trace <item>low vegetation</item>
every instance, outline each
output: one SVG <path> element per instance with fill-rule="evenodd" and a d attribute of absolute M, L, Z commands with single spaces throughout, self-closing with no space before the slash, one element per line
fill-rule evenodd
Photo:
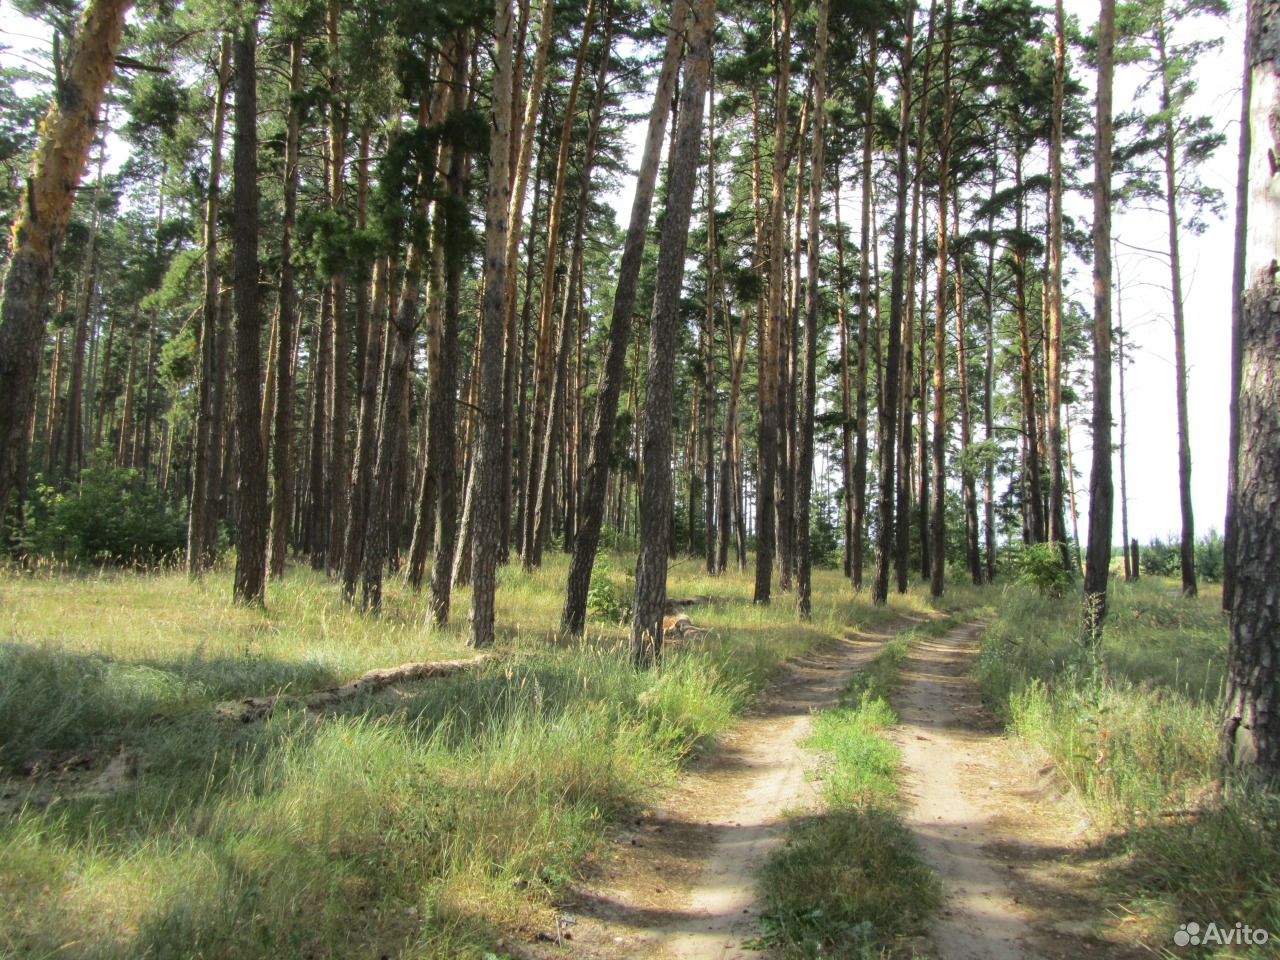
<path fill-rule="evenodd" d="M 1114 896 L 1147 924 L 1161 943 L 1188 918 L 1230 926 L 1236 922 L 1280 931 L 1280 850 L 1274 841 L 1280 826 L 1280 800 L 1238 787 L 1220 788 L 1217 754 L 1218 713 L 1226 666 L 1227 632 L 1218 591 L 1205 589 L 1197 600 L 1182 597 L 1174 581 L 1146 577 L 1135 584 L 1114 584 L 1104 643 L 1096 652 L 1080 646 L 1076 598 L 1057 599 L 1024 586 L 1006 587 L 996 619 L 985 635 L 978 673 L 984 695 L 1013 732 L 1045 748 L 1107 836 L 1105 871 Z"/>

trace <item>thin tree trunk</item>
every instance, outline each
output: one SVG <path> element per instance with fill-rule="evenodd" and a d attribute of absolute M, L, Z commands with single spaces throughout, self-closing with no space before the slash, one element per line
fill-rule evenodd
<path fill-rule="evenodd" d="M 908 151 L 912 97 L 911 73 L 913 64 L 914 3 L 907 6 L 902 57 L 902 82 L 898 137 L 896 148 L 896 190 L 891 289 L 891 307 L 888 352 L 885 358 L 883 400 L 880 406 L 877 438 L 881 465 L 879 480 L 879 511 L 877 535 L 877 561 L 872 602 L 880 606 L 887 602 L 889 577 L 894 551 L 894 468 L 896 453 L 898 415 L 901 336 L 906 290 L 906 212 L 909 186 Z"/>
<path fill-rule="evenodd" d="M 1022 403 L 1028 439 L 1025 458 L 1028 493 L 1026 498 L 1029 515 L 1031 543 L 1045 542 L 1046 528 L 1044 516 L 1044 501 L 1041 490 L 1041 465 L 1039 454 L 1037 416 L 1034 379 L 1032 369 L 1026 290 L 1028 260 L 1022 241 L 1024 217 L 1022 164 L 1024 147 L 1020 142 L 1015 145 L 1015 182 L 1018 189 L 1015 218 L 1015 232 L 1018 238 L 1013 252 L 1015 279 L 1015 291 L 1021 361 L 1020 374 Z"/>
<path fill-rule="evenodd" d="M 261 321 L 258 297 L 257 87 L 256 82 L 257 17 L 256 8 L 232 44 L 235 76 L 234 193 L 234 292 L 235 308 L 238 483 L 236 493 L 238 513 L 234 598 L 239 603 L 261 605 L 265 602 L 266 554 L 269 519 L 267 499 L 267 464 L 260 431 L 261 363 Z"/>
<path fill-rule="evenodd" d="M 1115 0 L 1101 0 L 1099 28 L 1095 158 L 1093 254 L 1094 291 L 1093 432 L 1093 453 L 1090 480 L 1090 504 L 1083 605 L 1084 632 L 1087 640 L 1096 646 L 1101 642 L 1107 609 L 1107 585 L 1110 561 L 1113 503 L 1110 396 L 1111 392 L 1111 238 L 1112 98 L 1115 33 Z"/>
<path fill-rule="evenodd" d="M 284 192 L 284 213 L 281 237 L 279 295 L 277 309 L 278 346 L 276 360 L 274 415 L 274 445 L 272 449 L 272 507 L 269 554 L 269 575 L 273 578 L 283 577 L 287 557 L 289 524 L 292 511 L 294 427 L 294 358 L 297 320 L 293 243 L 299 179 L 301 105 L 298 101 L 302 82 L 302 38 L 295 37 L 290 40 L 289 92 L 290 96 L 286 130 Z"/>
<path fill-rule="evenodd" d="M 1195 539 L 1193 506 L 1191 490 L 1191 454 L 1190 450 L 1184 300 L 1182 291 L 1177 182 L 1178 161 L 1170 79 L 1171 66 L 1166 56 L 1164 12 L 1161 6 L 1156 33 L 1157 56 L 1161 74 L 1161 107 L 1165 119 L 1163 123 L 1165 194 L 1167 210 L 1175 356 L 1175 379 L 1181 524 L 1181 542 L 1180 547 L 1182 590 L 1183 596 L 1194 597 L 1198 591 L 1195 563 Z"/>
<path fill-rule="evenodd" d="M 817 13 L 816 36 L 812 74 L 814 109 L 809 187 L 803 384 L 800 417 L 800 438 L 797 477 L 798 514 L 797 587 L 798 610 L 801 620 L 812 620 L 811 548 L 810 539 L 811 495 L 814 455 L 814 429 L 819 301 L 819 235 L 822 187 L 824 177 L 825 95 L 825 76 L 830 0 L 821 0 Z"/>
<path fill-rule="evenodd" d="M 769 233 L 769 277 L 767 323 L 762 326 L 760 341 L 758 478 L 756 536 L 757 547 L 754 603 L 766 604 L 770 601 L 775 545 L 775 484 L 780 465 L 779 451 L 785 426 L 780 420 L 784 399 L 784 386 L 780 381 L 785 324 L 788 320 L 783 297 L 785 244 L 784 225 L 786 143 L 790 72 L 792 0 L 774 0 L 777 25 L 773 156 L 771 178 Z"/>
<path fill-rule="evenodd" d="M 943 110 L 942 129 L 939 142 L 938 231 L 938 255 L 936 313 L 934 337 L 932 469 L 931 556 L 930 592 L 933 597 L 941 596 L 944 588 L 946 552 L 945 445 L 947 430 L 946 399 L 946 308 L 948 281 L 948 244 L 947 217 L 952 135 L 953 100 L 951 67 L 952 63 L 953 0 L 947 0 L 944 14 L 943 59 Z"/>
<path fill-rule="evenodd" d="M 866 63 L 867 89 L 863 126 L 861 197 L 861 224 L 858 341 L 856 389 L 857 428 L 853 473 L 853 528 L 852 585 L 855 590 L 862 591 L 864 571 L 864 543 L 863 532 L 866 521 L 866 498 L 869 431 L 868 410 L 868 393 L 871 293 L 871 246 L 874 241 L 871 228 L 872 188 L 872 149 L 875 123 L 874 116 L 877 91 L 873 82 L 876 66 L 878 31 L 873 28 Z"/>
<path fill-rule="evenodd" d="M 222 39 L 216 85 L 211 144 L 209 179 L 206 192 L 204 235 L 204 296 L 199 346 L 201 362 L 198 384 L 192 493 L 190 506 L 187 545 L 187 573 L 195 577 L 211 565 L 216 547 L 216 528 L 209 527 L 207 507 L 213 482 L 214 445 L 213 398 L 217 376 L 217 350 L 219 305 L 218 220 L 223 139 L 226 113 L 225 98 L 231 75 L 231 37 L 225 34 Z"/>
<path fill-rule="evenodd" d="M 1068 538 L 1065 526 L 1061 411 L 1062 405 L 1061 389 L 1063 338 L 1062 304 L 1063 198 L 1062 153 L 1065 140 L 1063 118 L 1066 60 L 1063 0 L 1055 0 L 1055 63 L 1053 85 L 1052 132 L 1050 151 L 1050 225 L 1048 299 L 1049 336 L 1046 345 L 1046 419 L 1049 465 L 1049 541 L 1058 545 L 1064 565 L 1070 570 Z"/>

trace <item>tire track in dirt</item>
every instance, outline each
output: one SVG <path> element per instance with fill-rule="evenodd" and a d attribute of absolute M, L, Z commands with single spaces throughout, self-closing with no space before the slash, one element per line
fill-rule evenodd
<path fill-rule="evenodd" d="M 902 751 L 905 823 L 918 838 L 924 858 L 940 875 L 945 900 L 932 932 L 934 955 L 945 960 L 1021 960 L 1025 958 L 1148 957 L 1118 931 L 1096 891 L 1097 869 L 1087 838 L 1088 822 L 1072 798 L 1058 788 L 1050 765 L 1035 766 L 1035 750 L 1005 738 L 994 716 L 982 705 L 972 671 L 981 628 L 971 625 L 955 628 L 939 639 L 919 639 L 911 648 L 892 702 L 900 722 L 890 735 Z"/>
<path fill-rule="evenodd" d="M 663 804 L 642 816 L 618 836 L 590 888 L 561 906 L 577 920 L 563 946 L 547 944 L 533 955 L 584 958 L 642 957 L 687 960 L 724 960 L 762 956 L 742 945 L 758 934 L 758 907 L 755 900 L 755 872 L 783 839 L 786 812 L 815 806 L 819 792 L 807 776 L 816 760 L 799 746 L 809 732 L 812 712 L 833 706 L 853 673 L 867 664 L 890 638 L 921 621 L 906 619 L 883 631 L 854 633 L 789 663 L 767 691 L 760 707 L 734 727 L 708 756 L 692 764 Z"/>

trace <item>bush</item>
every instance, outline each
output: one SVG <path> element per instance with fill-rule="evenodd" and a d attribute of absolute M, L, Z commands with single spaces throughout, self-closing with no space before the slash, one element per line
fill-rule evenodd
<path fill-rule="evenodd" d="M 587 601 L 588 613 L 594 618 L 616 624 L 621 624 L 630 617 L 630 607 L 624 603 L 612 581 L 608 560 L 600 552 L 594 562 Z"/>
<path fill-rule="evenodd" d="M 1042 543 L 1028 545 L 1019 550 L 1014 559 L 1014 565 L 1017 572 L 1017 582 L 1036 588 L 1042 596 L 1061 597 L 1070 589 L 1073 583 L 1071 572 L 1063 566 L 1060 544 Z"/>
<path fill-rule="evenodd" d="M 185 547 L 186 525 L 181 514 L 166 502 L 159 492 L 149 488 L 135 470 L 118 468 L 106 457 L 98 454 L 73 486 L 61 491 L 47 484 L 39 485 L 29 506 L 17 544 L 19 554 L 72 561 L 122 563 L 153 565 L 174 560 Z"/>

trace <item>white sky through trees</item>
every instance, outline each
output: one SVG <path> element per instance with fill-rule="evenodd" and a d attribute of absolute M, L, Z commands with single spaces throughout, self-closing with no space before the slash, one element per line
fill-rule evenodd
<path fill-rule="evenodd" d="M 1182 238 L 1187 347 L 1193 495 L 1198 535 L 1222 526 L 1226 499 L 1230 338 L 1230 307 L 1235 177 L 1243 39 L 1243 9 L 1238 6 L 1227 20 L 1203 18 L 1181 29 L 1197 29 L 1199 37 L 1224 36 L 1222 49 L 1203 55 L 1193 71 L 1200 87 L 1190 108 L 1213 117 L 1215 128 L 1226 135 L 1226 142 L 1202 169 L 1203 182 L 1222 190 L 1227 213 L 1221 221 L 1208 215 L 1208 229 L 1198 237 L 1185 232 Z M 1167 259 L 1134 248 L 1167 249 L 1166 213 L 1159 210 L 1116 212 L 1112 234 L 1121 242 L 1114 281 L 1134 361 L 1126 371 L 1130 534 L 1144 543 L 1151 537 L 1170 538 L 1180 527 L 1171 309 Z M 0 65 L 35 68 L 48 63 L 48 30 L 18 13 L 8 0 L 0 0 Z M 1071 438 L 1082 536 L 1087 512 L 1087 472 L 1091 454 L 1087 406 L 1070 409 Z M 1069 256 L 1063 265 L 1067 297 L 1091 311 L 1092 283 L 1089 265 Z M 1137 67 L 1118 68 L 1115 101 L 1119 111 L 1133 105 L 1140 77 Z M 609 201 L 624 229 L 629 216 L 633 181 L 629 178 Z M 1087 28 L 1097 20 L 1097 3 L 1066 0 L 1067 13 Z M 1067 199 L 1066 212 L 1087 232 L 1090 210 L 1089 196 L 1078 194 Z M 857 225 L 860 199 L 856 186 L 843 192 L 843 222 Z M 633 168 L 638 162 L 646 120 L 635 120 L 627 133 Z M 1072 54 L 1072 73 L 1092 91 L 1093 75 L 1076 50 Z M 1076 358 L 1070 379 L 1088 378 L 1088 357 Z M 1119 471 L 1116 467 L 1115 545 L 1120 541 Z M 1039 172 L 1045 159 L 1037 154 L 1028 160 L 1028 174 Z M 646 111 L 650 103 L 640 96 L 629 103 L 638 111 Z M 1118 440 L 1119 396 L 1114 406 Z M 881 254 L 881 266 L 890 262 L 886 248 Z M 128 149 L 116 140 L 113 154 Z"/>

